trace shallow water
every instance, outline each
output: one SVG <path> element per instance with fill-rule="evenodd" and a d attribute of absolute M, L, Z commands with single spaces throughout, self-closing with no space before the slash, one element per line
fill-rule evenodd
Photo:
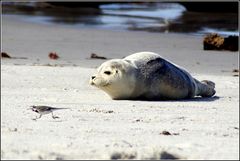
<path fill-rule="evenodd" d="M 93 28 L 97 28 L 111 30 L 129 30 L 171 33 L 187 33 L 197 35 L 203 35 L 214 32 L 218 33 L 221 35 L 239 35 L 238 26 L 238 15 L 233 13 L 205 13 L 189 12 L 181 5 L 177 3 L 117 3 L 100 5 L 100 10 L 97 11 L 89 9 L 88 13 L 82 12 L 82 8 L 74 8 L 61 10 L 41 9 L 35 7 L 36 3 L 25 3 L 26 6 L 21 8 L 17 7 L 20 3 L 5 3 L 3 6 L 3 15 L 9 15 L 13 14 L 18 15 L 21 20 L 44 24 L 55 24 L 64 25 L 69 27 L 82 28 L 80 27 Z"/>

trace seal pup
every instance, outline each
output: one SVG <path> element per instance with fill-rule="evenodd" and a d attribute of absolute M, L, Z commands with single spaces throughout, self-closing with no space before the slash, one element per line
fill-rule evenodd
<path fill-rule="evenodd" d="M 128 56 L 122 59 L 115 59 L 109 60 L 100 65 L 98 69 L 96 74 L 92 75 L 90 79 L 90 84 L 97 87 L 105 92 L 113 99 L 120 100 L 125 99 L 132 100 L 162 100 L 169 99 L 174 100 L 181 99 L 192 98 L 196 96 L 209 97 L 213 96 L 215 93 L 215 83 L 209 80 L 199 81 L 192 77 L 186 70 L 171 62 L 163 58 L 159 55 L 155 53 L 151 52 L 140 52 Z"/>

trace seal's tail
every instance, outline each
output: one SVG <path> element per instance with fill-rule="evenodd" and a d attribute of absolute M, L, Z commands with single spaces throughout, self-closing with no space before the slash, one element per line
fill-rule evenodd
<path fill-rule="evenodd" d="M 216 93 L 215 88 L 215 83 L 211 81 L 207 80 L 202 80 L 201 83 L 201 91 L 200 95 L 203 97 L 210 97 L 214 95 Z"/>

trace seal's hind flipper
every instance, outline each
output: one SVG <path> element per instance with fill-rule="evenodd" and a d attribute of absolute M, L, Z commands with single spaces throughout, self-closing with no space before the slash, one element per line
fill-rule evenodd
<path fill-rule="evenodd" d="M 202 84 L 200 85 L 201 87 L 200 86 L 201 91 L 200 96 L 205 97 L 211 97 L 216 93 L 215 88 L 215 83 L 211 81 L 207 80 L 204 80 L 200 82 Z"/>
<path fill-rule="evenodd" d="M 207 80 L 202 80 L 201 82 L 210 86 L 213 88 L 215 88 L 215 83 L 211 81 Z"/>

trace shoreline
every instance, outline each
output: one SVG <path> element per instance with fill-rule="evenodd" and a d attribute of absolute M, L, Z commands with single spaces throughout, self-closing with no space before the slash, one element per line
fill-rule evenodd
<path fill-rule="evenodd" d="M 2 64 L 14 64 L 14 63 L 22 65 L 27 64 L 31 65 L 36 64 L 42 65 L 47 64 L 61 64 L 95 68 L 106 60 L 94 59 L 90 59 L 90 54 L 95 53 L 100 56 L 104 56 L 108 59 L 118 58 L 122 58 L 135 52 L 146 51 L 156 52 L 172 62 L 181 66 L 192 73 L 199 73 L 232 75 L 232 71 L 238 68 L 238 52 L 220 51 L 203 51 L 203 37 L 191 36 L 184 34 L 176 34 L 152 33 L 137 31 L 110 31 L 98 29 L 80 29 L 68 28 L 63 26 L 53 25 L 43 25 L 17 20 L 16 17 L 2 17 L 2 29 L 3 33 L 2 50 L 11 56 L 16 57 L 25 57 L 29 58 L 24 60 L 18 59 L 17 61 L 9 59 L 2 60 Z M 55 52 L 59 55 L 60 59 L 56 60 L 50 60 L 47 55 L 51 52 Z M 20 30 L 15 30 L 18 25 Z M 49 33 L 53 34 L 50 37 Z"/>
<path fill-rule="evenodd" d="M 169 34 L 175 34 L 192 36 L 201 37 L 214 32 L 219 34 L 224 37 L 232 35 L 240 36 L 239 35 L 238 31 L 234 30 L 227 30 L 212 28 L 208 26 L 203 26 L 201 30 L 195 31 L 188 30 L 180 31 L 182 30 L 177 30 L 177 28 L 181 28 L 183 26 L 178 26 L 175 24 L 172 26 L 166 26 L 162 24 L 162 28 L 151 26 L 143 28 L 139 27 L 131 27 L 129 26 L 128 28 L 119 26 L 115 28 L 113 27 L 99 27 L 101 26 L 95 27 L 98 25 L 86 25 L 78 23 L 74 24 L 62 23 L 57 23 L 51 22 L 50 17 L 38 15 L 33 16 L 25 14 L 19 15 L 11 14 L 7 13 L 2 15 L 2 16 L 7 17 L 12 17 L 16 19 L 18 19 L 23 22 L 36 24 L 41 25 L 47 25 L 52 26 L 50 25 L 60 26 L 65 28 L 76 29 L 83 29 L 100 30 L 105 31 L 126 32 L 140 32 L 164 34 L 166 33 Z M 169 32 L 169 28 L 173 29 L 174 27 L 175 29 L 176 30 L 170 31 Z M 101 16 L 106 16 L 109 14 L 104 14 Z M 186 27 L 190 29 L 189 25 Z M 193 14 L 191 12 L 187 14 Z M 113 15 L 111 16 L 115 16 L 117 15 Z"/>

